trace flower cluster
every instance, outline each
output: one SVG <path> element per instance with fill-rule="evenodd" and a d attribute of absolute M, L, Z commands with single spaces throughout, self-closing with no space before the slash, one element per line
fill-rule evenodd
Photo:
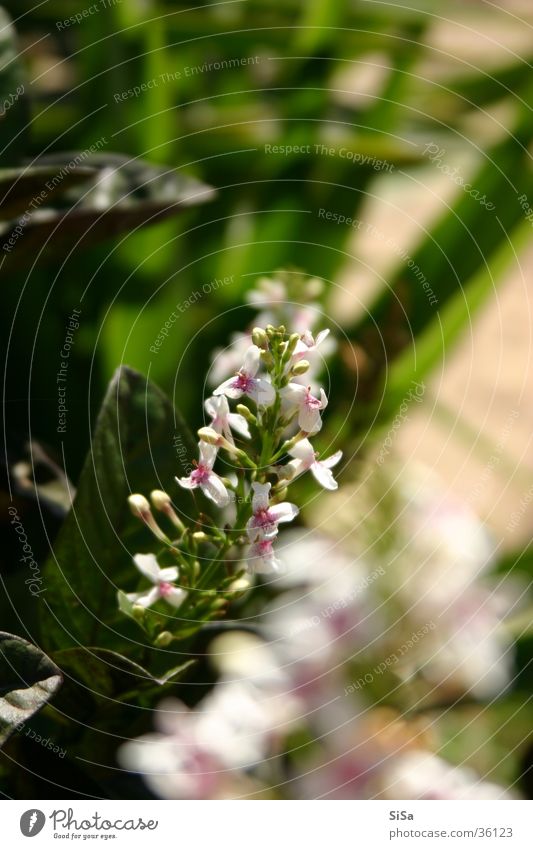
<path fill-rule="evenodd" d="M 315 335 L 308 329 L 290 334 L 284 326 L 269 325 L 253 329 L 241 362 L 219 384 L 204 404 L 209 423 L 198 431 L 198 456 L 189 475 L 176 477 L 177 485 L 195 495 L 200 492 L 207 500 L 205 511 L 199 509 L 197 521 L 190 527 L 177 512 L 168 493 L 157 490 L 150 494 L 151 505 L 140 493 L 129 497 L 130 508 L 163 546 L 161 554 L 135 555 L 134 562 L 141 574 L 153 584 L 150 590 L 118 595 L 121 609 L 146 628 L 160 645 L 181 637 L 192 625 L 219 616 L 253 574 L 276 575 L 281 567 L 274 546 L 279 524 L 294 520 L 300 511 L 297 506 L 284 498 L 290 485 L 308 471 L 325 490 L 336 490 L 338 485 L 331 470 L 342 459 L 340 450 L 323 459 L 310 441 L 322 430 L 322 416 L 328 402 L 325 390 L 300 381 L 311 369 L 310 361 L 330 334 L 325 328 Z M 147 619 L 147 609 L 161 600 L 177 610 L 178 630 L 161 632 L 162 621 Z M 161 512 L 173 531 L 166 533 L 152 511 Z M 209 503 L 224 512 L 218 520 L 211 517 Z M 169 565 L 160 566 L 159 556 L 167 559 Z"/>
<path fill-rule="evenodd" d="M 489 799 L 510 798 L 505 788 L 476 774 L 469 766 L 454 766 L 438 755 L 438 734 L 430 733 L 428 718 L 385 703 L 398 696 L 405 669 L 399 661 L 386 669 L 387 680 L 376 672 L 375 659 L 390 655 L 390 632 L 394 627 L 395 609 L 387 610 L 380 601 L 381 584 L 387 580 L 385 568 L 372 570 L 369 562 L 338 545 L 338 541 L 301 528 L 284 532 L 279 557 L 286 567 L 278 585 L 281 593 L 258 615 L 256 635 L 240 630 L 221 634 L 210 644 L 211 663 L 216 667 L 217 683 L 193 711 L 176 702 L 163 701 L 156 713 L 156 731 L 125 743 L 119 755 L 122 765 L 141 774 L 154 793 L 167 799 L 272 798 L 281 793 L 290 798 L 367 799 Z M 379 699 L 371 686 L 355 688 L 349 684 L 357 673 L 381 687 Z M 307 746 L 291 745 L 293 740 L 307 740 Z"/>

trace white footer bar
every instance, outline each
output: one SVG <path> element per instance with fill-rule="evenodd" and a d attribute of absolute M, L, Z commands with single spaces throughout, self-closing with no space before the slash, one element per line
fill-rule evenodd
<path fill-rule="evenodd" d="M 1 802 L 2 847 L 32 846 L 36 848 L 69 844 L 132 847 L 164 845 L 185 849 L 291 849 L 378 849 L 400 847 L 427 849 L 431 847 L 498 847 L 502 849 L 529 849 L 533 848 L 532 801 L 467 802 L 435 801 L 401 802 L 365 801 L 96 801 L 39 801 L 33 806 L 29 801 L 6 801 Z"/>

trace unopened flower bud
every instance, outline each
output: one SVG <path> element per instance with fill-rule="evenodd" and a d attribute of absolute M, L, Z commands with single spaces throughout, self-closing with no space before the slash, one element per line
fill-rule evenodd
<path fill-rule="evenodd" d="M 213 610 L 219 610 L 227 606 L 227 600 L 223 598 L 218 598 L 213 601 L 210 606 L 212 611 Z"/>
<path fill-rule="evenodd" d="M 259 327 L 255 327 L 252 332 L 252 342 L 258 347 L 264 349 L 268 349 L 268 337 L 266 332 L 263 328 Z"/>
<path fill-rule="evenodd" d="M 270 351 L 266 350 L 261 352 L 261 360 L 267 369 L 273 368 L 274 364 L 274 359 Z"/>
<path fill-rule="evenodd" d="M 300 334 L 296 333 L 291 334 L 287 343 L 287 352 L 286 352 L 289 357 L 293 354 L 297 344 L 300 340 Z"/>
<path fill-rule="evenodd" d="M 163 648 L 169 646 L 174 639 L 172 634 L 168 631 L 162 631 L 157 637 L 154 642 L 154 646 Z"/>
<path fill-rule="evenodd" d="M 128 498 L 128 503 L 132 513 L 136 517 L 145 520 L 151 513 L 150 505 L 147 499 L 141 494 L 131 494 Z"/>
<path fill-rule="evenodd" d="M 202 531 L 197 531 L 199 532 L 194 532 L 192 535 L 193 540 L 197 542 L 204 542 L 209 539 L 209 538 L 206 533 Z"/>
<path fill-rule="evenodd" d="M 307 372 L 310 366 L 309 361 L 305 360 L 301 360 L 293 366 L 292 370 L 292 374 L 295 376 L 303 375 Z"/>
<path fill-rule="evenodd" d="M 146 615 L 146 610 L 143 606 L 138 604 L 134 604 L 132 608 L 132 616 L 135 620 L 141 624 L 143 623 Z"/>
<path fill-rule="evenodd" d="M 235 597 L 239 597 L 243 595 L 250 589 L 251 583 L 250 579 L 244 576 L 237 579 L 230 584 L 228 588 L 228 593 L 230 593 Z"/>
<path fill-rule="evenodd" d="M 252 412 L 246 405 L 242 404 L 238 404 L 236 407 L 236 412 L 243 416 L 249 423 L 255 424 L 257 421 L 256 416 Z"/>
<path fill-rule="evenodd" d="M 153 516 L 149 502 L 142 494 L 133 494 L 128 497 L 128 501 L 132 514 L 137 518 L 141 519 L 157 538 L 169 544 L 169 541 L 167 537 L 158 525 Z"/>
<path fill-rule="evenodd" d="M 200 428 L 197 432 L 198 436 L 200 440 L 209 444 L 219 447 L 221 447 L 223 438 L 220 434 L 211 427 L 207 426 Z"/>
<path fill-rule="evenodd" d="M 155 509 L 165 514 L 180 531 L 183 532 L 185 528 L 172 506 L 172 502 L 170 497 L 166 492 L 159 490 L 153 490 L 150 494 L 150 499 Z"/>

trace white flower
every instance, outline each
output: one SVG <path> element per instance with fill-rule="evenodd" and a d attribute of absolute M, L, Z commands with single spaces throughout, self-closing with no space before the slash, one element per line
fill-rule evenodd
<path fill-rule="evenodd" d="M 174 607 L 179 607 L 186 597 L 186 592 L 182 589 L 175 586 L 173 582 L 177 580 L 179 572 L 176 566 L 161 569 L 154 554 L 136 554 L 133 559 L 136 566 L 143 576 L 149 579 L 154 586 L 148 591 L 137 593 L 128 593 L 127 598 L 132 603 L 147 608 L 159 600 L 162 599 Z"/>
<path fill-rule="evenodd" d="M 420 750 L 407 752 L 393 759 L 390 767 L 384 770 L 381 780 L 382 788 L 382 798 L 394 800 L 398 799 L 455 800 L 483 800 L 510 798 L 503 788 L 492 782 L 483 782 L 469 767 L 454 767 L 430 752 Z"/>
<path fill-rule="evenodd" d="M 309 355 L 313 354 L 329 335 L 330 331 L 329 329 L 324 329 L 317 334 L 316 339 L 308 329 L 301 334 L 301 339 L 297 344 L 293 356 L 293 361 L 298 361 L 303 358 L 307 359 Z"/>
<path fill-rule="evenodd" d="M 274 552 L 273 547 L 272 539 L 258 539 L 250 547 L 247 559 L 247 563 L 249 568 L 252 573 L 263 574 L 277 574 L 280 570 L 280 563 Z"/>
<path fill-rule="evenodd" d="M 270 483 L 262 484 L 256 482 L 252 484 L 253 493 L 252 504 L 253 515 L 248 521 L 246 527 L 250 542 L 272 539 L 278 534 L 278 523 L 292 521 L 298 514 L 298 508 L 293 504 L 286 502 L 270 506 L 269 501 Z"/>
<path fill-rule="evenodd" d="M 271 383 L 265 379 L 256 377 L 260 364 L 260 350 L 256 345 L 251 345 L 246 352 L 242 368 L 237 372 L 235 376 L 225 381 L 216 388 L 213 394 L 217 396 L 223 394 L 232 399 L 238 399 L 245 393 L 260 406 L 269 406 L 275 401 L 276 395 L 275 390 Z"/>
<path fill-rule="evenodd" d="M 245 438 L 251 437 L 247 421 L 242 415 L 230 412 L 227 398 L 223 395 L 210 397 L 206 400 L 204 405 L 207 413 L 212 419 L 211 426 L 216 432 L 221 434 L 232 444 L 234 444 L 233 436 L 231 430 L 232 429 L 237 433 Z"/>
<path fill-rule="evenodd" d="M 246 792 L 246 787 L 239 788 L 239 783 L 248 781 L 243 771 L 262 763 L 267 756 L 273 738 L 280 726 L 283 731 L 291 716 L 277 698 L 274 704 L 270 693 L 263 694 L 246 681 L 221 681 L 194 710 L 190 710 L 182 703 L 174 699 L 162 701 L 155 712 L 157 732 L 127 742 L 119 751 L 119 761 L 127 769 L 141 773 L 150 787 L 161 797 L 199 799 L 234 798 Z"/>
<path fill-rule="evenodd" d="M 293 477 L 298 476 L 309 469 L 317 481 L 323 488 L 330 490 L 336 490 L 338 486 L 330 469 L 336 465 L 340 460 L 342 456 L 342 451 L 338 451 L 329 457 L 321 461 L 317 460 L 317 455 L 308 439 L 303 439 L 296 443 L 294 447 L 289 450 L 289 454 L 295 458 L 286 465 L 291 469 Z"/>
<path fill-rule="evenodd" d="M 306 387 L 296 383 L 292 382 L 282 390 L 282 398 L 285 409 L 294 410 L 298 410 L 298 424 L 301 430 L 307 433 L 312 434 L 316 433 L 322 428 L 322 423 L 320 411 L 326 408 L 328 401 L 327 397 L 323 389 L 320 389 L 320 398 L 317 398 L 312 395 L 310 386 Z"/>
<path fill-rule="evenodd" d="M 230 502 L 229 494 L 224 484 L 219 476 L 213 472 L 213 467 L 217 454 L 217 448 L 207 443 L 200 441 L 199 445 L 200 459 L 197 466 L 189 476 L 184 478 L 176 478 L 177 483 L 183 488 L 191 490 L 200 487 L 205 495 L 219 507 L 224 507 Z"/>
<path fill-rule="evenodd" d="M 230 375 L 236 372 L 242 362 L 247 350 L 251 343 L 251 333 L 234 333 L 231 337 L 231 344 L 225 348 L 218 348 L 213 352 L 212 363 L 207 378 L 208 386 L 216 386 L 224 380 Z"/>

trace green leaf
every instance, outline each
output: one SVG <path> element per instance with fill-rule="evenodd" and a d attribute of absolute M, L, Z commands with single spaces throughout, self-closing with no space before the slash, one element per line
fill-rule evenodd
<path fill-rule="evenodd" d="M 0 631 L 0 746 L 4 743 L 20 724 L 25 722 L 45 705 L 62 684 L 62 677 L 59 668 L 36 646 L 19 637 Z"/>
<path fill-rule="evenodd" d="M 98 417 L 89 454 L 82 470 L 75 499 L 44 570 L 42 633 L 47 649 L 59 649 L 80 645 L 98 645 L 123 651 L 132 639 L 137 641 L 140 632 L 118 611 L 117 589 L 128 589 L 137 578 L 131 557 L 138 551 L 159 548 L 152 535 L 131 515 L 126 498 L 133 492 L 149 493 L 154 487 L 173 493 L 176 507 L 190 508 L 189 502 L 173 480 L 182 470 L 180 461 L 184 448 L 189 463 L 196 453 L 196 446 L 183 421 L 161 390 L 140 374 L 124 366 L 115 375 L 110 385 Z"/>

